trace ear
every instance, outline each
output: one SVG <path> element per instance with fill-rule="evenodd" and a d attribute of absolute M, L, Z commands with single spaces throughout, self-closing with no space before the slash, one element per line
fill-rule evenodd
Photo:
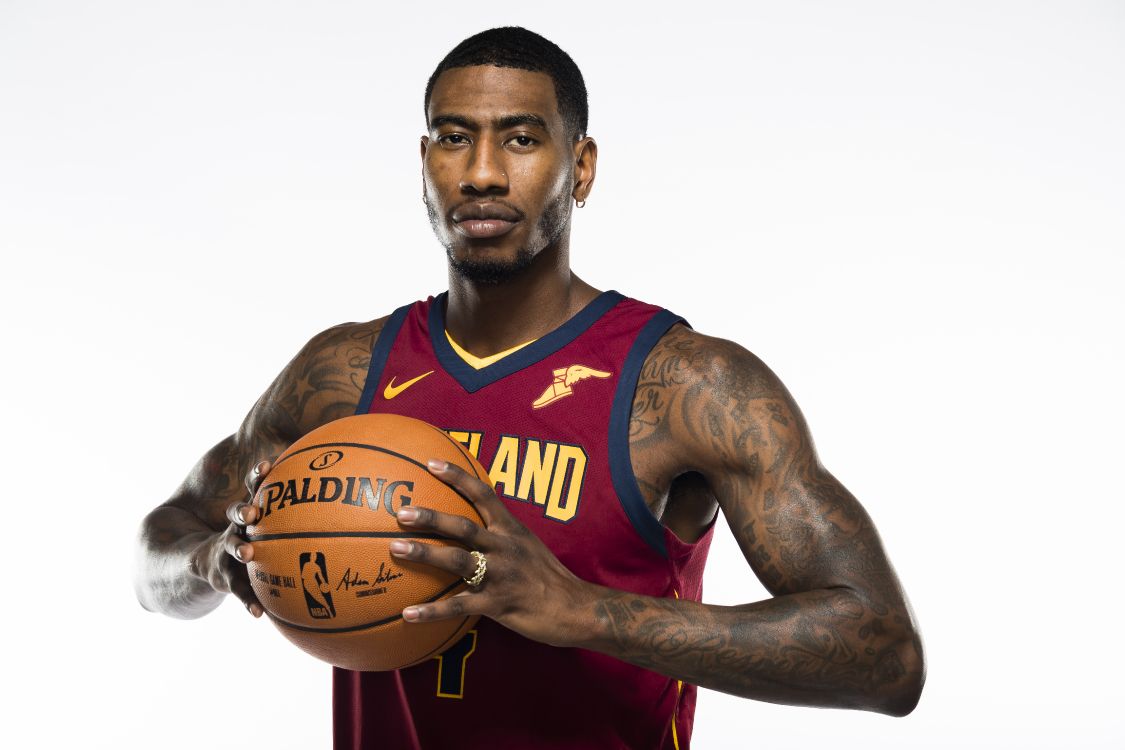
<path fill-rule="evenodd" d="M 575 167 L 574 176 L 574 185 L 571 196 L 577 201 L 585 201 L 590 193 L 596 174 L 597 152 L 597 144 L 593 139 L 587 136 L 576 142 L 574 146 Z"/>
<path fill-rule="evenodd" d="M 425 185 L 425 160 L 429 145 L 429 140 L 428 136 L 422 135 L 420 141 L 420 153 L 422 165 L 422 197 L 424 202 L 428 202 Z"/>

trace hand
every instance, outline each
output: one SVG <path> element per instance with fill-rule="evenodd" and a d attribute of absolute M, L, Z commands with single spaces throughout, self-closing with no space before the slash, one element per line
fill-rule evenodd
<path fill-rule="evenodd" d="M 442 601 L 408 607 L 402 613 L 407 622 L 422 622 L 477 614 L 487 616 L 528 638 L 555 646 L 566 646 L 575 632 L 570 623 L 589 601 L 592 586 L 573 575 L 535 535 L 506 509 L 491 487 L 458 467 L 441 461 L 430 461 L 429 468 L 434 475 L 471 500 L 484 519 L 483 527 L 462 517 L 414 506 L 403 507 L 397 515 L 400 525 L 408 528 L 434 532 L 458 542 L 466 548 L 446 547 L 414 541 L 396 540 L 390 546 L 392 553 L 399 558 L 427 564 L 465 578 L 472 578 L 478 564 L 469 551 L 478 550 L 487 557 L 487 571 L 480 586 Z"/>
<path fill-rule="evenodd" d="M 212 536 L 196 550 L 192 560 L 193 569 L 217 591 L 234 594 L 255 618 L 261 617 L 264 611 L 250 584 L 246 564 L 253 559 L 254 551 L 253 545 L 244 538 L 246 526 L 259 520 L 260 511 L 256 506 L 247 502 L 233 503 L 227 508 L 226 515 L 231 524 L 225 530 Z M 262 461 L 253 467 L 244 480 L 251 499 L 271 467 L 270 461 Z"/>

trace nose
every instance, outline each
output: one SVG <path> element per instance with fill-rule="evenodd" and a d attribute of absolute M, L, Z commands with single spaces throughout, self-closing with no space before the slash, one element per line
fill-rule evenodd
<path fill-rule="evenodd" d="M 503 150 L 482 139 L 473 145 L 468 162 L 460 182 L 462 192 L 482 195 L 507 193 L 509 185 L 503 158 Z"/>

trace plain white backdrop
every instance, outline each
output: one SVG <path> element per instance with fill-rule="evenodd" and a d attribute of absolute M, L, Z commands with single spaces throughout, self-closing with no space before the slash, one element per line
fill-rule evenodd
<path fill-rule="evenodd" d="M 673 308 L 702 331 L 738 340 L 767 361 L 788 384 L 810 421 L 824 461 L 869 508 L 915 607 L 928 650 L 929 680 L 919 708 L 908 718 L 782 707 L 701 693 L 695 747 L 1120 747 L 1123 742 L 1119 557 L 1125 244 L 1125 6 L 1119 2 L 758 2 L 490 4 L 338 2 L 68 2 L 0 0 L 0 218 L 5 566 L 0 741 L 5 747 L 316 748 L 330 745 L 329 671 L 230 600 L 207 618 L 184 623 L 142 611 L 131 592 L 132 541 L 141 516 L 167 496 L 202 452 L 233 429 L 280 368 L 313 333 L 342 320 L 366 320 L 445 288 L 444 261 L 419 201 L 423 85 L 436 62 L 461 38 L 493 25 L 522 24 L 555 40 L 579 62 L 590 90 L 590 130 L 602 150 L 595 191 L 573 226 L 573 266 L 587 281 Z M 736 604 L 765 596 L 722 525 L 706 576 L 705 601 Z"/>

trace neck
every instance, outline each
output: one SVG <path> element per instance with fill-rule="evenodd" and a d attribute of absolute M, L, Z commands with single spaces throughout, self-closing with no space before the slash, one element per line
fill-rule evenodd
<path fill-rule="evenodd" d="M 449 273 L 449 290 L 446 314 L 446 327 L 452 337 L 466 350 L 479 357 L 486 357 L 544 335 L 561 325 L 597 296 L 598 292 L 573 274 L 569 265 L 568 237 L 564 235 L 558 242 L 540 252 L 530 266 L 516 277 L 498 284 L 480 284 L 463 279 L 451 269 Z"/>

